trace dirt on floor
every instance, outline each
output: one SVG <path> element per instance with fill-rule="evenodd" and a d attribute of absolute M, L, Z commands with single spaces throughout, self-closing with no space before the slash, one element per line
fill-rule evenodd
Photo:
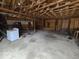
<path fill-rule="evenodd" d="M 45 31 L 40 31 L 35 33 L 34 33 L 30 35 L 27 35 L 27 34 L 23 37 L 22 37 L 18 40 L 13 42 L 9 41 L 6 39 L 3 40 L 0 44 L 0 59 L 79 59 L 79 49 L 72 38 L 72 40 L 67 39 L 67 37 L 66 36 L 58 35 L 54 33 L 44 32 Z"/>

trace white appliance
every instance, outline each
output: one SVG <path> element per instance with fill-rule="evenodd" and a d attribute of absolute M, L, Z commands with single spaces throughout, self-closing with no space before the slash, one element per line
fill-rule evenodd
<path fill-rule="evenodd" d="M 14 28 L 11 30 L 7 30 L 7 39 L 11 41 L 14 41 L 19 39 L 19 29 L 18 28 Z"/>

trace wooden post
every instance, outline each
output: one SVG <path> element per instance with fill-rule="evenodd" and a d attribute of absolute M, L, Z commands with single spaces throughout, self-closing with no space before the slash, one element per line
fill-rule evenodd
<path fill-rule="evenodd" d="M 60 26 L 61 30 L 60 28 L 61 32 L 62 30 L 63 19 L 61 19 L 61 28 Z"/>
<path fill-rule="evenodd" d="M 13 0 L 12 6 L 14 10 L 15 7 L 15 0 Z"/>
<path fill-rule="evenodd" d="M 4 5 L 5 1 L 3 0 L 2 1 L 2 7 L 4 7 Z"/>
<path fill-rule="evenodd" d="M 67 28 L 68 35 L 71 35 L 71 31 L 70 33 L 71 29 L 70 26 L 71 28 L 71 21 L 73 20 L 69 19 L 68 26 L 68 30 Z"/>
<path fill-rule="evenodd" d="M 9 7 L 10 10 L 12 7 L 12 0 L 10 0 Z"/>
<path fill-rule="evenodd" d="M 33 24 L 34 32 L 36 32 L 36 23 L 35 25 L 36 21 L 37 20 L 33 19 Z"/>
<path fill-rule="evenodd" d="M 70 31 L 71 19 L 69 19 L 68 28 L 69 32 Z"/>
<path fill-rule="evenodd" d="M 55 32 L 57 30 L 58 20 L 56 18 L 55 23 Z"/>
<path fill-rule="evenodd" d="M 44 30 L 45 25 L 45 21 L 42 17 L 42 27 L 43 25 L 42 29 Z"/>

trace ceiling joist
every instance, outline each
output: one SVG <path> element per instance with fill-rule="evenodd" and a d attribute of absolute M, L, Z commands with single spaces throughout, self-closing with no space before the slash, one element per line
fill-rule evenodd
<path fill-rule="evenodd" d="M 60 2 L 62 1 L 57 1 L 49 4 L 38 9 L 38 10 L 34 10 L 33 12 L 39 11 L 39 10 L 44 9 L 54 5 L 58 3 L 57 2 L 59 3 Z"/>

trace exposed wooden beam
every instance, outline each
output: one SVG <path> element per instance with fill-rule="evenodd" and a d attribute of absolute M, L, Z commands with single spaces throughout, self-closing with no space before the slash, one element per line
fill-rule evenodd
<path fill-rule="evenodd" d="M 48 12 L 46 13 L 45 13 L 48 17 L 52 18 L 52 14 L 51 16 Z"/>
<path fill-rule="evenodd" d="M 56 7 L 53 8 L 53 10 L 64 8 L 64 7 L 73 5 L 77 3 L 79 3 L 79 1 L 73 1 L 75 2 L 70 2 L 72 3 L 68 2 L 63 5 Z M 58 3 L 56 2 L 52 3 L 51 3 L 38 9 L 39 10 L 35 10 L 32 12 L 36 12 L 42 9 L 47 8 L 56 4 Z"/>
<path fill-rule="evenodd" d="M 43 15 L 46 14 L 49 10 L 49 8 L 47 8 L 47 9 L 43 11 L 44 12 L 39 15 Z"/>
<path fill-rule="evenodd" d="M 75 5 L 68 8 L 72 9 L 70 8 L 75 8 L 79 6 L 79 4 L 75 4 Z"/>
<path fill-rule="evenodd" d="M 58 2 L 54 2 L 42 7 L 37 10 L 32 11 L 34 12 L 39 11 L 39 10 L 44 9 L 48 7 L 52 6 L 62 1 L 56 1 Z"/>
<path fill-rule="evenodd" d="M 36 9 L 33 10 L 37 10 L 41 7 L 39 6 L 44 6 L 48 3 L 43 3 L 45 4 L 39 4 Z M 42 10 L 44 10 L 43 8 Z"/>
<path fill-rule="evenodd" d="M 39 1 L 37 0 L 36 4 L 34 1 L 35 4 L 31 5 L 33 6 L 28 9 L 33 9 L 34 7 L 39 5 L 45 2 L 47 0 Z"/>
<path fill-rule="evenodd" d="M 68 6 L 66 7 L 65 7 L 63 11 L 64 11 L 66 16 L 69 16 L 69 6 Z"/>
<path fill-rule="evenodd" d="M 1 1 L 3 2 L 0 2 L 2 8 L 5 4 L 4 0 Z"/>
<path fill-rule="evenodd" d="M 53 10 L 64 8 L 68 6 L 70 6 L 78 3 L 79 5 L 79 1 L 75 1 L 73 2 L 69 3 L 71 2 L 69 2 L 63 5 L 53 8 Z"/>
<path fill-rule="evenodd" d="M 79 5 L 79 4 L 75 4 L 74 6 L 70 6 L 72 7 L 67 6 L 64 8 L 62 8 L 62 12 L 60 12 L 60 10 L 61 9 L 57 9 L 57 11 L 58 11 L 61 13 L 64 12 L 65 14 L 65 16 L 70 16 L 75 12 L 75 8 L 76 10 L 77 8 Z M 70 11 L 71 9 L 72 11 L 73 12 Z"/>
<path fill-rule="evenodd" d="M 37 11 L 38 7 L 39 9 L 41 5 L 38 5 L 36 9 Z"/>
<path fill-rule="evenodd" d="M 2 12 L 15 14 L 24 16 L 28 19 L 32 19 L 28 17 L 23 13 L 20 13 L 15 11 L 4 8 L 1 8 L 0 6 L 0 11 Z"/>
<path fill-rule="evenodd" d="M 62 11 L 61 8 L 59 8 L 60 6 L 58 5 L 58 8 L 56 7 L 56 8 L 52 8 L 53 10 L 58 10 L 59 13 L 60 13 L 60 15 L 64 17 L 64 15 L 66 16 L 70 16 L 70 14 L 69 14 L 69 8 L 72 8 L 72 9 L 76 7 L 79 6 L 79 4 L 76 4 L 76 5 L 70 7 L 67 5 L 66 6 L 64 5 L 63 6 L 65 6 L 64 8 L 62 8 Z M 78 1 L 74 2 L 68 5 L 74 4 L 74 3 L 79 3 Z M 72 14 L 75 12 L 75 10 L 72 11 Z M 63 12 L 66 12 L 63 14 Z M 56 8 L 57 8 L 57 9 Z M 54 14 L 54 13 L 53 14 Z M 66 14 L 66 15 L 65 14 Z"/>
<path fill-rule="evenodd" d="M 51 9 L 49 12 L 53 13 L 51 14 L 54 15 L 56 18 L 57 16 L 57 14 Z"/>
<path fill-rule="evenodd" d="M 29 8 L 29 9 L 33 7 L 36 3 L 36 1 L 34 0 L 30 0 L 32 3 Z"/>
<path fill-rule="evenodd" d="M 63 9 L 61 9 L 60 8 L 59 13 L 62 18 L 64 16 L 63 11 Z"/>
<path fill-rule="evenodd" d="M 76 11 L 76 8 L 73 8 L 71 14 L 72 17 Z"/>

